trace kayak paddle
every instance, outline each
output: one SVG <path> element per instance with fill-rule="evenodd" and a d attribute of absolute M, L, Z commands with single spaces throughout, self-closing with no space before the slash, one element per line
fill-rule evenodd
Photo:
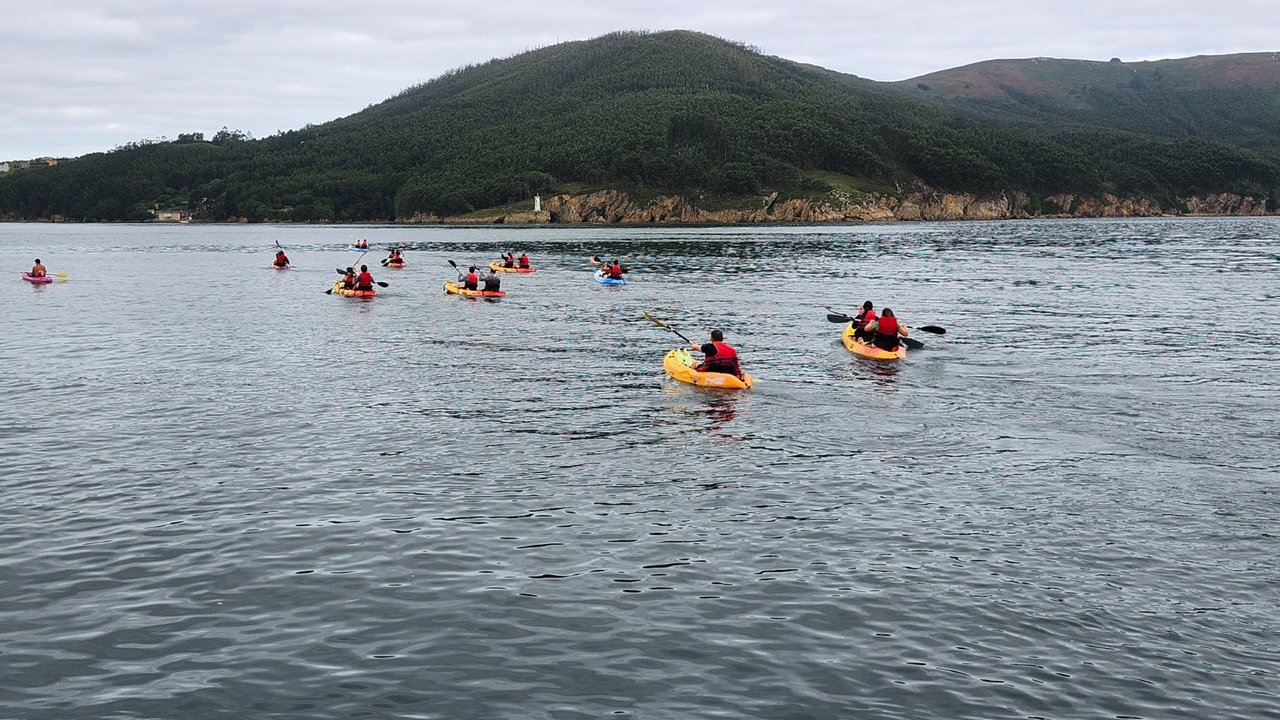
<path fill-rule="evenodd" d="M 690 340 L 678 331 L 655 317 L 645 310 L 643 316 L 655 324 L 675 334 L 686 342 L 692 345 L 692 341 Z"/>

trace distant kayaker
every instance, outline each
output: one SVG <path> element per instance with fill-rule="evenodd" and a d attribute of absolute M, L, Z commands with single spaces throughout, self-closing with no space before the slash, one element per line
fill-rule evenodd
<path fill-rule="evenodd" d="M 530 261 L 527 254 L 522 253 L 518 260 L 518 266 L 523 269 L 530 269 Z"/>
<path fill-rule="evenodd" d="M 510 252 L 503 256 L 503 267 L 508 268 L 514 268 L 516 264 L 514 254 Z"/>
<path fill-rule="evenodd" d="M 870 336 L 866 331 L 866 326 L 877 319 L 872 301 L 866 300 L 852 323 L 854 338 L 869 341 Z"/>
<path fill-rule="evenodd" d="M 500 279 L 496 270 L 490 267 L 488 275 L 484 279 L 484 291 L 489 292 L 500 292 Z"/>
<path fill-rule="evenodd" d="M 287 267 L 291 264 L 283 249 L 277 251 L 273 265 L 277 267 Z"/>
<path fill-rule="evenodd" d="M 464 279 L 464 289 L 471 290 L 477 290 L 479 283 L 476 267 L 471 265 Z"/>
<path fill-rule="evenodd" d="M 353 266 L 348 266 L 345 271 L 345 275 L 343 279 L 343 289 L 355 289 L 357 282 L 357 276 Z"/>
<path fill-rule="evenodd" d="M 361 271 L 356 281 L 357 289 L 363 291 L 369 291 L 373 290 L 374 284 L 374 280 L 371 274 L 369 273 L 367 265 L 361 265 Z"/>
<path fill-rule="evenodd" d="M 882 311 L 881 315 L 878 319 L 868 323 L 865 327 L 866 332 L 871 335 L 873 344 L 877 347 L 890 352 L 896 351 L 899 346 L 899 337 L 908 337 L 908 329 L 905 324 L 899 323 L 892 310 L 886 307 Z"/>
<path fill-rule="evenodd" d="M 31 277 L 45 277 L 47 274 L 47 268 L 42 264 L 40 259 L 36 258 L 33 266 L 29 274 Z"/>
<path fill-rule="evenodd" d="M 403 262 L 403 256 L 401 252 L 397 249 L 392 248 L 386 261 L 389 263 L 394 263 Z"/>
<path fill-rule="evenodd" d="M 610 264 L 606 266 L 607 274 L 610 279 L 618 280 L 623 279 L 623 270 L 619 261 L 615 259 Z"/>
<path fill-rule="evenodd" d="M 713 372 L 729 374 L 742 378 L 742 374 L 736 350 L 724 342 L 723 332 L 719 329 L 713 329 L 710 335 L 711 341 L 703 344 L 691 343 L 692 348 L 704 353 L 704 360 L 694 368 L 701 372 Z"/>

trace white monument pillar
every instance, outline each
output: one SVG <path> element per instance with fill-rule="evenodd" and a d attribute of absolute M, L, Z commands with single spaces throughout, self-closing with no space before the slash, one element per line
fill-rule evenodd
<path fill-rule="evenodd" d="M 535 194 L 534 203 L 534 212 L 540 212 L 540 195 Z"/>

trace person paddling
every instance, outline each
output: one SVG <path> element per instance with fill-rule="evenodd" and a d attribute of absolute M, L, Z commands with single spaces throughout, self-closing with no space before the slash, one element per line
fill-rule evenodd
<path fill-rule="evenodd" d="M 869 342 L 870 336 L 865 329 L 867 325 L 876 320 L 877 318 L 872 301 L 866 300 L 852 323 L 854 338 Z"/>
<path fill-rule="evenodd" d="M 509 252 L 503 256 L 503 268 L 514 268 L 516 264 L 514 254 Z"/>
<path fill-rule="evenodd" d="M 891 309 L 887 307 L 883 309 L 880 317 L 866 325 L 866 331 L 872 338 L 872 344 L 881 349 L 891 352 L 896 351 L 900 345 L 898 337 L 908 337 L 908 329 L 906 325 L 898 321 Z"/>
<path fill-rule="evenodd" d="M 619 280 L 623 279 L 623 270 L 619 261 L 615 259 L 603 270 L 607 270 L 607 275 L 610 279 Z"/>
<path fill-rule="evenodd" d="M 394 248 L 390 250 L 389 256 L 386 260 L 386 264 L 395 263 L 403 263 L 404 261 L 402 253 L 397 249 Z"/>
<path fill-rule="evenodd" d="M 695 366 L 695 370 L 702 372 L 714 372 L 728 374 L 741 378 L 742 374 L 736 350 L 724 342 L 724 336 L 721 329 L 713 329 L 710 335 L 711 341 L 703 344 L 691 343 L 692 348 L 704 353 L 704 361 Z"/>
<path fill-rule="evenodd" d="M 464 279 L 464 289 L 469 290 L 478 290 L 479 280 L 475 266 L 470 266 L 467 274 Z"/>
<path fill-rule="evenodd" d="M 496 270 L 490 267 L 488 275 L 484 279 L 484 292 L 500 292 L 500 279 Z"/>
<path fill-rule="evenodd" d="M 348 266 L 346 269 L 342 282 L 343 282 L 343 289 L 355 289 L 357 282 L 357 276 L 353 266 Z"/>
<path fill-rule="evenodd" d="M 361 291 L 372 291 L 374 286 L 374 280 L 371 274 L 369 273 L 367 265 L 362 265 L 360 274 L 358 276 L 356 282 L 357 289 Z"/>
<path fill-rule="evenodd" d="M 530 269 L 530 261 L 527 254 L 522 253 L 518 260 L 518 264 L 519 268 L 524 269 Z"/>
<path fill-rule="evenodd" d="M 282 249 L 277 251 L 273 264 L 275 267 L 284 268 L 289 268 L 290 262 L 284 251 Z"/>
<path fill-rule="evenodd" d="M 32 277 L 45 277 L 47 274 L 47 268 L 42 263 L 40 259 L 36 258 L 33 266 L 29 274 Z"/>

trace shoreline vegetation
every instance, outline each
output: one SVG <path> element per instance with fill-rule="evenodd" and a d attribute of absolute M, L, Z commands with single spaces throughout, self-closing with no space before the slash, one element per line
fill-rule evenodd
<path fill-rule="evenodd" d="M 922 191 L 898 195 L 865 194 L 857 198 L 840 192 L 816 199 L 780 199 L 776 192 L 727 206 L 722 199 L 705 207 L 698 199 L 677 195 L 659 196 L 643 201 L 623 191 L 608 190 L 578 195 L 554 195 L 546 200 L 545 209 L 535 211 L 525 202 L 458 215 L 416 214 L 408 217 L 341 221 L 328 220 L 256 219 L 233 217 L 217 220 L 196 217 L 179 221 L 154 219 L 87 222 L 137 222 L 161 224 L 437 225 L 547 225 L 698 226 L 848 224 L 894 222 L 930 222 L 1039 219 L 1130 218 L 1154 217 L 1275 217 L 1280 213 L 1267 208 L 1267 200 L 1227 193 L 1181 198 L 1168 207 L 1146 198 L 1123 198 L 1115 195 L 1085 196 L 1064 193 L 1037 199 L 1020 192 L 988 198 L 971 194 Z M 0 222 L 69 223 L 86 222 L 56 217 L 27 219 L 0 217 Z"/>

